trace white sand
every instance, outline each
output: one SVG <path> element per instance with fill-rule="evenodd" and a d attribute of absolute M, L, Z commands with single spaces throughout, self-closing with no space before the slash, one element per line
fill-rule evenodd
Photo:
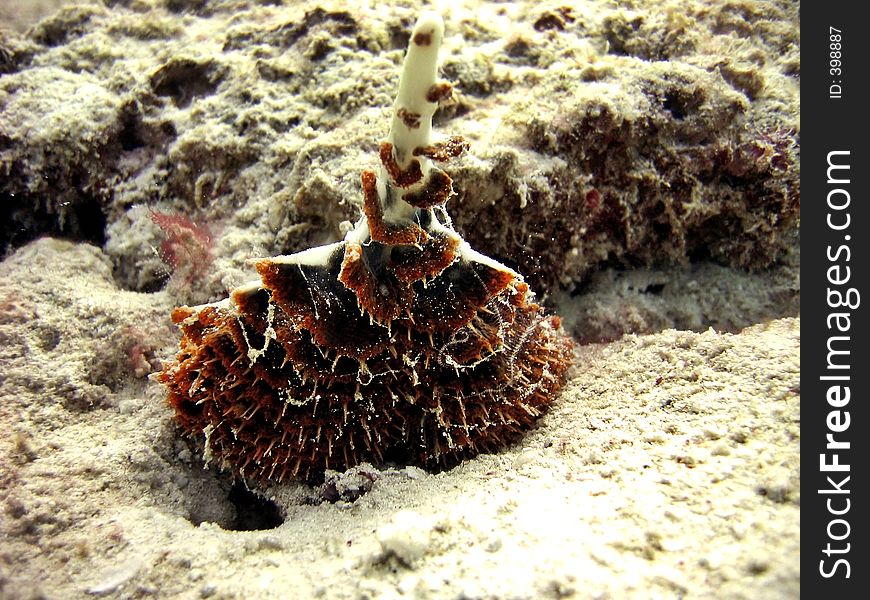
<path fill-rule="evenodd" d="M 270 530 L 244 532 L 223 530 L 235 520 L 226 479 L 207 470 L 178 437 L 159 385 L 127 375 L 129 367 L 110 356 L 137 356 L 127 340 L 132 335 L 167 352 L 171 349 L 167 295 L 126 293 L 114 287 L 106 258 L 96 248 L 45 239 L 21 249 L 0 266 L 0 339 L 2 351 L 0 471 L 2 478 L 2 593 L 7 597 L 74 597 L 293 598 L 796 598 L 799 590 L 799 319 L 784 319 L 756 326 L 735 335 L 670 331 L 581 348 L 574 373 L 563 396 L 522 443 L 499 454 L 482 456 L 445 473 L 429 474 L 414 468 L 383 474 L 358 501 L 310 505 L 301 500 L 314 492 L 296 484 L 270 490 L 286 515 L 283 525 Z"/>

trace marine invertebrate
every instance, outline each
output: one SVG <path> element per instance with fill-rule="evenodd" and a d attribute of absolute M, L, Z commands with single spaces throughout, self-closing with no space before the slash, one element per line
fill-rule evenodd
<path fill-rule="evenodd" d="M 159 249 L 159 255 L 166 265 L 172 268 L 174 279 L 185 285 L 190 285 L 201 278 L 210 265 L 213 259 L 212 249 L 213 241 L 213 235 L 211 230 L 206 224 L 197 224 L 188 216 L 163 213 L 151 210 L 151 219 L 160 229 L 164 237 Z"/>
<path fill-rule="evenodd" d="M 179 422 L 188 433 L 204 435 L 207 457 L 212 456 L 245 478 L 279 480 L 292 476 L 314 477 L 325 471 L 394 457 L 431 466 L 450 465 L 462 457 L 498 448 L 535 422 L 563 383 L 573 344 L 561 331 L 559 318 L 545 315 L 519 274 L 472 249 L 451 227 L 444 205 L 452 193 L 452 179 L 437 165 L 463 152 L 468 146 L 460 136 L 433 142 L 430 123 L 439 101 L 451 93 L 449 84 L 435 83 L 437 54 L 444 26 L 439 15 L 424 13 L 413 30 L 387 140 L 380 145 L 378 171 L 363 170 L 364 215 L 342 241 L 290 255 L 256 260 L 260 280 L 233 290 L 229 298 L 215 304 L 177 308 L 171 316 L 184 332 L 177 359 L 160 373 Z"/>

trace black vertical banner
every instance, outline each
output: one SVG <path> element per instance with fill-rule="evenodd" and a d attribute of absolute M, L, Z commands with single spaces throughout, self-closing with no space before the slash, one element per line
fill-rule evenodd
<path fill-rule="evenodd" d="M 870 534 L 868 530 L 870 459 L 870 363 L 868 320 L 870 289 L 867 284 L 870 228 L 869 190 L 870 166 L 867 114 L 870 103 L 866 80 L 870 72 L 870 29 L 864 3 L 840 1 L 806 3 L 801 8 L 801 286 L 802 290 L 801 385 L 802 440 L 801 465 L 801 592 L 808 598 L 822 597 L 839 599 L 866 598 L 870 587 Z"/>

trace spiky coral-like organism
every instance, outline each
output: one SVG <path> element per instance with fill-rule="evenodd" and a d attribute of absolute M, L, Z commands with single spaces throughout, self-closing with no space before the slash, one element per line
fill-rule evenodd
<path fill-rule="evenodd" d="M 380 145 L 380 171 L 363 171 L 364 215 L 343 241 L 294 254 L 255 261 L 261 280 L 234 290 L 226 301 L 174 310 L 172 317 L 184 332 L 178 357 L 161 374 L 178 421 L 190 434 L 204 434 L 207 453 L 245 478 L 279 481 L 290 476 L 314 477 L 324 471 L 392 457 L 431 466 L 448 465 L 481 451 L 497 449 L 526 428 L 545 410 L 562 384 L 572 353 L 572 342 L 561 331 L 558 317 L 546 317 L 518 273 L 473 250 L 451 227 L 443 205 L 452 193 L 452 179 L 435 164 L 459 155 L 468 145 L 459 137 L 433 143 L 430 122 L 439 101 L 450 94 L 450 85 L 435 83 L 436 60 L 443 33 L 441 16 L 426 12 L 415 25 L 402 74 L 389 138 Z"/>

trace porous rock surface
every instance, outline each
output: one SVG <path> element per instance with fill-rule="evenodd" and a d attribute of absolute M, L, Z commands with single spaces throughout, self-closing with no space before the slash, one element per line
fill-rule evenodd
<path fill-rule="evenodd" d="M 147 291 L 163 287 L 171 271 L 182 271 L 176 293 L 186 301 L 213 300 L 249 277 L 245 259 L 291 252 L 340 238 L 342 221 L 357 219 L 360 201 L 359 167 L 374 163 L 374 150 L 384 137 L 407 34 L 419 8 L 412 2 L 351 9 L 327 2 L 288 6 L 278 1 L 234 0 L 104 0 L 70 6 L 20 36 L 6 32 L 0 40 L 4 76 L 0 80 L 0 149 L 5 177 L 0 180 L 4 229 L 0 242 L 8 250 L 47 232 L 105 247 L 122 287 Z M 464 135 L 473 145 L 467 157 L 450 168 L 458 194 L 449 204 L 457 229 L 476 249 L 516 267 L 538 291 L 575 290 L 601 268 L 664 267 L 704 262 L 751 269 L 790 269 L 781 262 L 795 246 L 799 209 L 799 6 L 789 2 L 716 1 L 614 8 L 604 3 L 470 3 L 446 16 L 447 34 L 440 73 L 455 84 L 454 102 L 435 115 L 441 132 Z M 154 223 L 154 213 L 184 216 L 210 231 L 207 261 L 160 260 L 167 231 Z M 795 312 L 796 296 L 787 284 L 767 293 L 774 310 Z"/>
<path fill-rule="evenodd" d="M 799 170 L 799 3 L 717 0 L 682 2 L 457 2 L 450 5 L 440 74 L 455 85 L 455 101 L 435 115 L 438 130 L 470 140 L 469 154 L 449 167 L 459 194 L 449 202 L 455 225 L 471 245 L 524 272 L 582 343 L 568 387 L 536 429 L 514 446 L 437 474 L 399 465 L 328 474 L 322 487 L 291 483 L 250 491 L 214 469 L 178 433 L 162 387 L 148 377 L 175 353 L 178 341 L 168 316 L 176 305 L 217 299 L 252 275 L 246 261 L 336 240 L 359 214 L 359 168 L 371 166 L 385 132 L 407 34 L 422 4 L 404 1 L 347 8 L 347 3 L 237 0 L 104 0 L 78 3 L 31 27 L 0 28 L 0 238 L 6 254 L 0 269 L 0 429 L 0 596 L 14 598 L 142 597 L 299 598 L 592 597 L 795 598 L 799 593 Z"/>

